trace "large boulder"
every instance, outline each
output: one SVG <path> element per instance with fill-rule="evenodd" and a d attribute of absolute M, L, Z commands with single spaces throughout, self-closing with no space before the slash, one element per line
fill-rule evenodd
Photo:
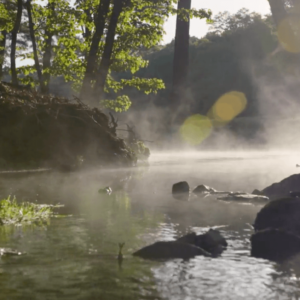
<path fill-rule="evenodd" d="M 297 235 L 300 235 L 300 198 L 284 198 L 272 201 L 265 205 L 257 215 L 254 224 L 255 231 L 263 230 L 270 228 L 279 229 L 283 229 L 291 232 Z"/>
<path fill-rule="evenodd" d="M 184 194 L 189 194 L 190 190 L 188 183 L 186 181 L 182 181 L 182 182 L 175 183 L 172 187 L 172 193 L 173 195 Z"/>
<path fill-rule="evenodd" d="M 183 243 L 176 241 L 161 241 L 145 247 L 133 253 L 134 256 L 138 256 L 147 259 L 173 259 L 178 258 L 187 259 L 192 258 L 198 255 L 211 256 L 210 253 L 206 252 L 205 250 L 188 243 Z"/>
<path fill-rule="evenodd" d="M 283 261 L 295 255 L 300 252 L 300 237 L 292 233 L 282 230 L 273 228 L 259 231 L 252 235 L 251 240 L 251 255 L 258 258 L 262 258 L 271 260 L 276 261 Z"/>
<path fill-rule="evenodd" d="M 261 191 L 256 190 L 252 193 L 260 194 L 264 195 L 273 199 L 281 197 L 285 197 L 290 195 L 290 192 L 300 192 L 300 174 L 295 174 L 285 179 L 284 179 L 278 183 L 275 183 L 267 187 Z"/>
<path fill-rule="evenodd" d="M 177 240 L 178 242 L 187 243 L 197 246 L 212 254 L 213 256 L 218 255 L 223 252 L 223 250 L 227 247 L 227 243 L 225 238 L 222 236 L 218 230 L 210 229 L 207 233 L 200 235 L 196 235 L 196 233 L 191 233 L 182 237 Z"/>

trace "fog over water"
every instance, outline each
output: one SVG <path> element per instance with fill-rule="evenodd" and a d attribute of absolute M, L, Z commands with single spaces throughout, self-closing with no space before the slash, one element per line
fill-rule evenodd
<path fill-rule="evenodd" d="M 154 153 L 148 163 L 135 168 L 98 170 L 67 174 L 52 173 L 36 176 L 1 178 L 0 195 L 14 194 L 21 199 L 37 200 L 41 203 L 62 203 L 66 206 L 61 212 L 69 217 L 52 219 L 49 225 L 43 228 L 25 227 L 0 227 L 0 247 L 14 248 L 27 254 L 15 257 L 2 257 L 0 261 L 0 299 L 172 299 L 296 299 L 300 296 L 299 269 L 297 258 L 282 265 L 250 257 L 250 247 L 251 225 L 262 205 L 219 201 L 215 197 L 202 198 L 192 197 L 189 202 L 173 199 L 171 192 L 172 184 L 185 179 L 192 188 L 199 184 L 206 184 L 219 190 L 252 192 L 255 188 L 261 189 L 297 172 L 296 165 L 300 159 L 296 153 L 264 152 L 186 152 Z M 200 257 L 191 260 L 149 261 L 130 256 L 135 250 L 159 240 L 172 240 L 188 232 L 194 231 L 198 233 L 206 232 L 210 228 L 218 228 L 228 241 L 229 246 L 219 259 Z M 123 264 L 119 266 L 116 258 L 119 242 L 125 242 Z M 98 194 L 98 189 L 110 185 L 114 191 L 110 196 Z"/>

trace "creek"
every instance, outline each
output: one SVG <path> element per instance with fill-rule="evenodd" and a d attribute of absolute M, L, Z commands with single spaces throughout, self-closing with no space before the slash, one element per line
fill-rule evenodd
<path fill-rule="evenodd" d="M 158 153 L 151 156 L 148 165 L 141 165 L 135 168 L 95 170 L 67 174 L 55 173 L 21 176 L 1 176 L 0 181 L 0 196 L 15 195 L 19 201 L 35 201 L 48 204 L 65 204 L 59 213 L 65 216 L 53 218 L 44 227 L 28 226 L 0 226 L 0 248 L 13 248 L 25 254 L 17 256 L 0 256 L 0 300 L 68 299 L 72 300 L 155 299 L 223 299 L 300 299 L 300 259 L 295 258 L 282 264 L 250 257 L 250 237 L 253 231 L 251 225 L 263 204 L 225 202 L 209 198 L 195 198 L 190 201 L 180 201 L 173 198 L 171 192 L 172 185 L 176 182 L 186 180 L 192 188 L 200 184 L 205 184 L 219 190 L 252 192 L 255 188 L 260 190 L 297 172 L 296 165 L 300 159 L 296 153 L 246 152 L 205 153 Z M 186 261 L 179 259 L 164 261 L 148 261 L 130 255 L 138 249 L 159 240 L 173 240 L 189 232 L 204 233 L 210 228 L 217 228 L 228 241 L 228 249 L 218 258 L 197 257 Z M 120 265 L 117 259 L 118 243 L 125 242 L 123 252 L 124 258 Z M 99 189 L 109 185 L 113 191 L 111 195 L 98 193 Z"/>

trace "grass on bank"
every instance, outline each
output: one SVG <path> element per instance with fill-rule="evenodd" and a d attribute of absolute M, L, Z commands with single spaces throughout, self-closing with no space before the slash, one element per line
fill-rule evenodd
<path fill-rule="evenodd" d="M 15 197 L 12 200 L 10 196 L 5 199 L 0 200 L 0 225 L 4 225 L 11 224 L 20 225 L 24 223 L 27 224 L 43 224 L 48 221 L 51 216 L 53 216 L 55 208 L 61 207 L 61 205 L 44 205 L 36 204 L 28 202 L 18 203 Z"/>

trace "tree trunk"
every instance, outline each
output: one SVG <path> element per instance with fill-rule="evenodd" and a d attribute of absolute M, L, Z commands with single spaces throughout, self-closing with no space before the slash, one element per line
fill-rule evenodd
<path fill-rule="evenodd" d="M 287 12 L 286 12 L 283 0 L 269 0 L 269 2 L 273 18 L 277 27 L 278 27 L 281 21 L 288 16 Z"/>
<path fill-rule="evenodd" d="M 179 113 L 179 106 L 182 102 L 185 96 L 186 91 L 187 87 L 187 83 L 189 68 L 189 38 L 190 20 L 186 21 L 177 16 L 176 31 L 174 51 L 173 68 L 173 72 L 172 89 L 170 95 L 170 100 L 169 125 L 171 128 L 173 124 Z M 178 9 L 191 9 L 191 0 L 180 0 L 178 3 Z"/>
<path fill-rule="evenodd" d="M 288 47 L 285 50 L 289 51 L 289 63 L 296 75 L 300 77 L 300 70 L 299 66 L 300 60 L 300 43 L 299 38 L 295 32 L 293 31 L 292 24 L 288 22 L 285 29 L 286 30 L 285 34 L 287 35 L 289 42 L 281 41 L 287 43 Z M 272 14 L 276 27 L 279 28 L 281 22 L 285 19 L 291 16 L 285 9 L 285 4 L 283 0 L 269 0 L 269 2 Z M 293 2 L 293 5 L 299 5 L 299 0 Z M 289 20 L 293 23 L 293 18 Z M 298 24 L 298 19 L 297 22 Z"/>
<path fill-rule="evenodd" d="M 92 94 L 91 91 L 91 82 L 94 78 L 94 74 L 95 68 L 97 61 L 97 54 L 99 50 L 99 45 L 102 35 L 103 37 L 104 31 L 106 18 L 109 10 L 110 0 L 101 0 L 97 12 L 96 27 L 94 35 L 93 34 L 90 50 L 87 59 L 87 65 L 80 94 L 80 98 L 83 99 L 85 96 L 88 100 Z"/>
<path fill-rule="evenodd" d="M 41 69 L 39 63 L 37 51 L 36 41 L 35 39 L 34 26 L 32 18 L 31 5 L 31 0 L 27 0 L 26 5 L 27 8 L 29 25 L 30 35 L 32 43 L 34 58 L 36 71 L 37 71 L 38 78 L 40 85 L 40 89 L 43 90 L 44 90 L 44 86 Z"/>
<path fill-rule="evenodd" d="M 131 1 L 121 0 L 115 0 L 113 9 L 108 29 L 106 37 L 104 49 L 102 58 L 100 64 L 99 68 L 96 75 L 96 82 L 94 88 L 94 98 L 96 102 L 103 97 L 105 84 L 111 62 L 111 57 L 113 50 L 114 43 L 115 39 L 115 35 L 119 17 L 123 9 Z"/>
<path fill-rule="evenodd" d="M 91 31 L 88 27 L 87 25 L 85 28 L 84 35 L 84 39 L 87 40 L 91 38 L 92 31 L 91 33 Z M 87 20 L 90 22 L 92 22 L 92 19 L 91 12 L 88 8 L 86 11 L 85 9 L 85 13 L 87 16 Z"/>
<path fill-rule="evenodd" d="M 49 71 L 51 67 L 51 62 L 52 42 L 52 34 L 47 30 L 45 30 L 45 35 L 46 37 L 45 42 L 45 46 L 42 60 L 43 64 L 43 71 L 42 78 L 43 84 L 41 87 L 41 92 L 44 94 L 48 94 L 49 92 L 50 77 L 50 73 Z"/>
<path fill-rule="evenodd" d="M 17 3 L 17 13 L 13 29 L 11 35 L 12 33 L 11 50 L 11 56 L 10 54 L 11 62 L 11 70 L 12 80 L 12 84 L 17 85 L 18 85 L 18 81 L 16 67 L 16 50 L 17 36 L 20 26 L 22 14 L 22 4 L 23 6 L 22 0 L 18 0 Z"/>
<path fill-rule="evenodd" d="M 51 31 L 47 28 L 45 30 L 45 44 L 43 56 L 42 60 L 43 66 L 43 72 L 42 76 L 43 84 L 41 87 L 41 92 L 44 94 L 48 94 L 49 92 L 50 76 L 51 78 L 50 71 L 51 66 L 52 48 L 52 41 L 53 35 Z M 53 2 L 49 3 L 49 7 L 52 11 L 54 13 L 55 8 L 55 4 L 56 3 Z"/>
<path fill-rule="evenodd" d="M 0 41 L 0 80 L 2 79 L 3 73 L 3 65 L 5 56 L 5 52 L 6 40 L 7 33 L 6 31 L 2 31 L 1 33 L 2 37 Z"/>

